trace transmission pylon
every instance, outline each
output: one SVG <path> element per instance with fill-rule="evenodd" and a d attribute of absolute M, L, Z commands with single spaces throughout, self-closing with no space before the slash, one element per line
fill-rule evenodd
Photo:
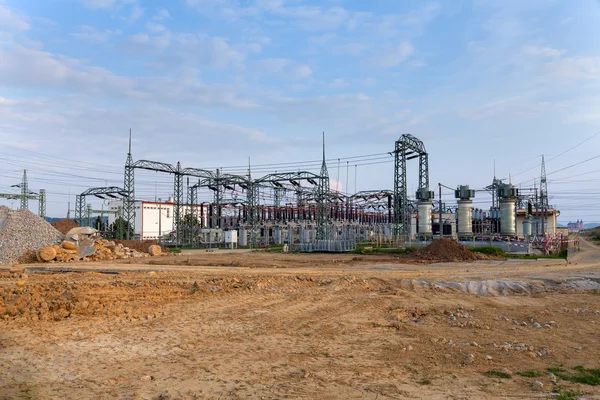
<path fill-rule="evenodd" d="M 130 128 L 129 137 L 129 147 L 126 162 L 124 176 L 124 189 L 126 196 L 123 200 L 123 219 L 127 227 L 122 234 L 125 236 L 118 239 L 124 239 L 131 240 L 131 228 L 134 227 L 135 221 L 135 209 L 134 186 L 134 175 L 133 160 L 131 152 L 131 130 Z"/>
<path fill-rule="evenodd" d="M 27 176 L 27 172 L 28 171 L 24 170 L 23 175 L 22 182 L 20 186 L 21 190 L 20 207 L 20 209 L 28 209 L 28 198 L 29 194 Z"/>
<path fill-rule="evenodd" d="M 329 202 L 330 184 L 325 155 L 325 137 L 323 131 L 323 148 L 322 163 L 319 182 L 317 192 L 317 240 L 325 240 L 327 237 L 327 226 L 330 221 L 330 209 Z"/>
<path fill-rule="evenodd" d="M 541 169 L 540 188 L 541 212 L 542 213 L 541 217 L 542 235 L 545 235 L 546 231 L 546 214 L 549 207 L 547 181 L 545 163 L 544 155 L 542 155 Z"/>

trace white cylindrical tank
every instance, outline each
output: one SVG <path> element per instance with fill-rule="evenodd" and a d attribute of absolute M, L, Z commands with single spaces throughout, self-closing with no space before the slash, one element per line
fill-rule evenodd
<path fill-rule="evenodd" d="M 458 217 L 457 215 L 458 223 L 458 235 L 472 235 L 473 231 L 472 226 L 472 221 L 473 217 L 472 212 L 472 200 L 458 200 Z"/>
<path fill-rule="evenodd" d="M 524 237 L 528 237 L 531 236 L 532 232 L 532 225 L 531 221 L 526 219 L 526 220 L 523 221 L 523 235 Z"/>
<path fill-rule="evenodd" d="M 516 203 L 515 199 L 500 199 L 500 230 L 502 235 L 516 235 L 515 216 L 515 211 Z"/>
<path fill-rule="evenodd" d="M 418 223 L 418 227 L 419 235 L 432 235 L 432 202 L 418 202 L 418 216 L 419 220 Z"/>
<path fill-rule="evenodd" d="M 238 232 L 238 245 L 241 246 L 246 246 L 248 245 L 248 241 L 247 232 L 245 228 L 240 228 Z"/>

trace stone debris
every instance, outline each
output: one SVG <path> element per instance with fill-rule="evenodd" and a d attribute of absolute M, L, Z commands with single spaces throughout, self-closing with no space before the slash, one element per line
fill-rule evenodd
<path fill-rule="evenodd" d="M 503 374 L 505 374 L 511 376 L 513 375 L 513 372 L 507 368 L 503 368 L 499 371 Z"/>
<path fill-rule="evenodd" d="M 122 244 L 102 239 L 99 234 L 95 229 L 88 227 L 76 227 L 69 231 L 60 245 L 46 246 L 29 252 L 29 259 L 27 262 L 65 262 L 90 261 L 100 261 L 133 258 L 140 258 L 154 256 L 159 256 L 163 254 L 161 246 L 155 245 L 150 245 L 147 252 L 141 252 L 135 249 L 127 247 Z"/>
<path fill-rule="evenodd" d="M 34 214 L 28 210 L 12 210 L 5 206 L 0 206 L 0 264 L 12 264 L 18 262 L 24 262 L 23 258 L 34 258 L 30 261 L 35 261 L 36 257 L 28 253 L 29 250 L 41 248 L 58 244 L 63 239 L 63 235 L 42 218 Z"/>
<path fill-rule="evenodd" d="M 534 381 L 532 384 L 534 388 L 534 389 L 541 390 L 542 390 L 544 385 L 543 384 L 542 382 L 538 381 Z"/>
<path fill-rule="evenodd" d="M 474 361 L 475 357 L 473 354 L 468 354 L 463 361 L 464 366 L 465 365 L 468 365 L 472 363 Z"/>
<path fill-rule="evenodd" d="M 557 382 L 557 377 L 551 372 L 550 371 L 549 376 L 550 382 L 555 383 Z"/>

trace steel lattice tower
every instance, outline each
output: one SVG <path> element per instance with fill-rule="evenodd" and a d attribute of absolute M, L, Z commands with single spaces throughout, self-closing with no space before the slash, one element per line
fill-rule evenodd
<path fill-rule="evenodd" d="M 548 200 L 548 193 L 546 172 L 544 156 L 542 154 L 541 170 L 540 189 L 541 211 L 542 214 L 541 217 L 542 235 L 545 235 L 545 230 L 546 214 L 549 207 Z"/>
<path fill-rule="evenodd" d="M 21 188 L 20 209 L 28 209 L 28 202 L 29 192 L 28 188 L 27 173 L 24 169 L 22 182 L 20 186 L 21 186 Z"/>
<path fill-rule="evenodd" d="M 322 163 L 319 182 L 317 192 L 317 240 L 325 240 L 327 236 L 327 226 L 330 221 L 330 209 L 329 204 L 330 184 L 325 155 L 325 137 L 323 131 L 323 148 Z"/>
<path fill-rule="evenodd" d="M 408 236 L 410 234 L 409 205 L 407 187 L 407 161 L 415 158 L 419 158 L 419 189 L 429 187 L 428 155 L 422 142 L 415 137 L 409 134 L 403 134 L 395 144 L 394 197 L 394 235 Z"/>
<path fill-rule="evenodd" d="M 124 239 L 131 240 L 131 231 L 135 225 L 135 210 L 134 175 L 133 160 L 131 152 L 131 130 L 130 128 L 129 139 L 129 148 L 125 166 L 124 181 L 124 190 L 126 194 L 123 200 L 123 207 L 122 209 L 123 213 L 122 218 L 124 221 L 127 228 L 123 233 L 121 229 L 120 239 Z"/>
<path fill-rule="evenodd" d="M 43 218 L 45 219 L 46 215 L 46 193 L 45 189 L 40 189 L 39 192 L 39 196 L 38 203 L 39 201 L 38 208 L 38 215 Z"/>
<path fill-rule="evenodd" d="M 181 207 L 183 203 L 183 176 L 180 162 L 178 162 L 174 174 L 174 196 L 173 217 L 173 221 L 174 225 L 173 230 L 175 231 L 177 243 L 181 243 L 182 223 Z"/>

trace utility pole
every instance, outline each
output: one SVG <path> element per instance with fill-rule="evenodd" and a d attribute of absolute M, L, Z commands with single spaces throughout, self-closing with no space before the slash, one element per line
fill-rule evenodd
<path fill-rule="evenodd" d="M 443 238 L 443 219 L 442 214 L 443 210 L 442 205 L 442 184 L 440 183 L 438 183 L 439 187 L 439 225 L 440 235 L 440 239 Z"/>

